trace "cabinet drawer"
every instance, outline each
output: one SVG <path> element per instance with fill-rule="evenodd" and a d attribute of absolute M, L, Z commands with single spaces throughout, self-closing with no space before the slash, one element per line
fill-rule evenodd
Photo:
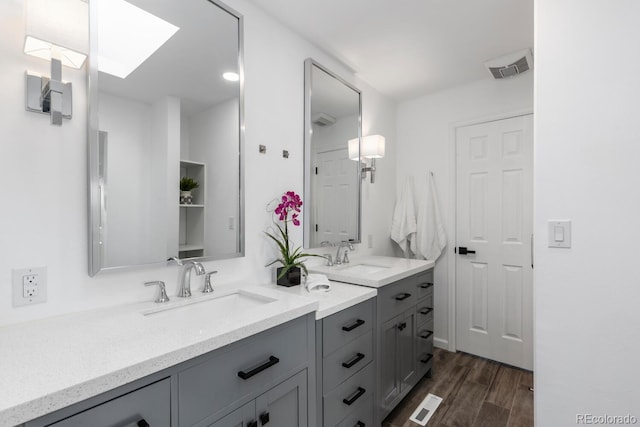
<path fill-rule="evenodd" d="M 167 378 L 109 401 L 51 425 L 57 427 L 106 427 L 115 426 L 132 427 L 137 426 L 139 421 L 145 420 L 150 425 L 154 427 L 170 427 L 171 414 L 170 379 Z"/>
<path fill-rule="evenodd" d="M 324 396 L 324 426 L 334 426 L 359 406 L 360 403 L 373 396 L 374 384 L 374 377 L 373 364 L 371 363 L 355 375 Z"/>
<path fill-rule="evenodd" d="M 434 284 L 433 275 L 433 270 L 430 270 L 423 273 L 417 274 L 417 285 L 418 289 L 417 294 L 417 298 L 420 299 L 433 295 Z"/>
<path fill-rule="evenodd" d="M 431 321 L 432 323 L 434 316 L 434 312 L 432 307 L 428 307 L 426 303 L 420 301 L 416 307 L 416 314 L 417 324 L 420 328 L 424 323 Z"/>
<path fill-rule="evenodd" d="M 347 344 L 327 357 L 323 361 L 323 388 L 326 393 L 339 384 L 353 375 L 369 363 L 372 359 L 373 353 L 372 332 L 371 330 L 366 334 Z"/>
<path fill-rule="evenodd" d="M 380 317 L 379 321 L 383 322 L 413 307 L 417 301 L 417 278 L 414 276 L 399 281 L 393 284 L 388 285 L 384 287 L 379 291 L 378 302 Z"/>
<path fill-rule="evenodd" d="M 180 425 L 193 425 L 210 415 L 214 414 L 242 397 L 262 391 L 267 385 L 289 373 L 307 361 L 307 325 L 304 318 L 297 319 L 274 331 L 269 331 L 245 340 L 228 351 L 217 352 L 199 364 L 178 373 L 178 385 L 179 401 L 178 412 Z"/>
<path fill-rule="evenodd" d="M 359 407 L 353 409 L 353 411 L 335 427 L 373 427 L 373 397 L 371 394 L 366 400 L 361 403 Z"/>
<path fill-rule="evenodd" d="M 326 357 L 336 350 L 348 343 L 372 330 L 374 315 L 374 304 L 375 299 L 371 299 L 349 308 L 323 319 L 323 356 Z"/>

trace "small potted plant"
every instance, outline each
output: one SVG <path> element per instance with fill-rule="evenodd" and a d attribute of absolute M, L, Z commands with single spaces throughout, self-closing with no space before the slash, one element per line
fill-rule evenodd
<path fill-rule="evenodd" d="M 191 191 L 199 187 L 198 182 L 193 179 L 189 177 L 182 177 L 180 181 L 180 204 L 192 204 L 193 198 Z"/>
<path fill-rule="evenodd" d="M 289 235 L 289 222 L 296 226 L 300 225 L 299 216 L 301 212 L 302 202 L 299 195 L 292 191 L 287 191 L 282 197 L 274 212 L 274 221 L 277 231 L 276 233 L 265 232 L 278 246 L 280 253 L 280 257 L 266 265 L 269 266 L 279 262 L 282 266 L 277 268 L 277 284 L 288 287 L 292 286 L 299 285 L 301 281 L 301 270 L 308 274 L 307 269 L 303 262 L 305 258 L 319 255 L 303 253 L 301 247 L 293 248 L 290 242 Z"/>

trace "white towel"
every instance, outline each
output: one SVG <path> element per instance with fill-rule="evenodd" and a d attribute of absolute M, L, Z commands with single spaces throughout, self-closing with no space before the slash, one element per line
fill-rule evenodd
<path fill-rule="evenodd" d="M 326 275 L 322 274 L 308 274 L 306 277 L 306 287 L 309 292 L 327 292 L 331 290 L 331 285 Z"/>
<path fill-rule="evenodd" d="M 412 176 L 406 178 L 406 180 L 396 204 L 393 215 L 390 238 L 397 243 L 404 252 L 405 257 L 409 257 L 410 253 L 409 249 L 411 240 L 415 237 L 417 226 L 415 211 L 413 192 L 414 181 Z"/>
<path fill-rule="evenodd" d="M 433 177 L 430 172 L 427 176 L 427 189 L 419 194 L 416 241 L 416 256 L 421 259 L 436 260 L 441 254 L 447 243 L 446 233 L 442 219 Z"/>

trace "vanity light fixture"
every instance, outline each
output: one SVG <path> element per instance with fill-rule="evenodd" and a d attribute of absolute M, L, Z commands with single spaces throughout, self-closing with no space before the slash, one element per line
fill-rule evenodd
<path fill-rule="evenodd" d="M 88 14 L 88 4 L 79 0 L 25 0 L 25 34 L 24 53 L 50 62 L 50 77 L 27 72 L 25 76 L 25 110 L 50 115 L 51 124 L 61 126 L 63 117 L 70 119 L 72 115 L 72 84 L 62 82 L 62 65 L 76 69 L 81 69 L 86 60 L 87 42 L 87 30 L 86 22 Z"/>
<path fill-rule="evenodd" d="M 239 81 L 239 74 L 234 72 L 226 72 L 221 76 L 226 80 L 231 82 L 235 82 Z"/>
<path fill-rule="evenodd" d="M 348 153 L 350 159 L 361 163 L 361 178 L 365 179 L 367 172 L 370 172 L 370 182 L 375 183 L 375 173 L 376 169 L 375 162 L 377 158 L 383 158 L 385 154 L 385 137 L 380 135 L 371 135 L 363 137 L 360 145 L 358 138 L 352 139 L 348 141 Z M 366 159 L 370 159 L 370 166 L 367 166 Z"/>

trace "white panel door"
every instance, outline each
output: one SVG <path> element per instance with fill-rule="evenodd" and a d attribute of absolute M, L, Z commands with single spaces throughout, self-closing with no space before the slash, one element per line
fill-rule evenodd
<path fill-rule="evenodd" d="M 533 345 L 532 260 L 531 255 L 533 192 L 532 168 L 533 164 L 533 145 L 532 114 L 464 127 L 456 128 L 457 203 L 456 210 L 456 346 L 459 350 L 530 370 L 533 366 Z M 462 254 L 465 248 L 476 253 Z"/>
<path fill-rule="evenodd" d="M 356 205 L 352 200 L 357 200 L 358 194 L 357 183 L 354 179 L 354 170 L 357 166 L 357 162 L 351 161 L 348 157 L 348 150 L 346 148 L 316 153 L 315 192 L 318 196 L 318 202 L 314 208 L 312 219 L 315 230 L 312 230 L 312 245 L 317 247 L 323 240 L 333 243 L 348 240 L 356 235 L 356 222 L 357 212 L 355 212 Z"/>

